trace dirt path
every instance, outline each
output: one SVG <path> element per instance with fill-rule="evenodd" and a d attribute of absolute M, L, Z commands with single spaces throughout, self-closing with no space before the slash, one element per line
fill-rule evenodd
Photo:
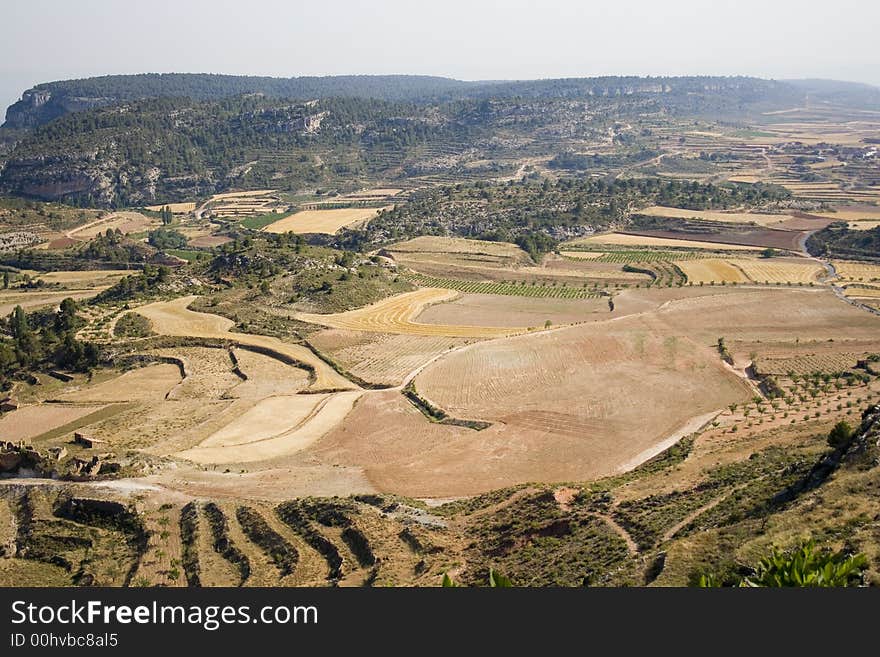
<path fill-rule="evenodd" d="M 610 515 L 596 513 L 593 515 L 603 521 L 625 541 L 628 550 L 631 556 L 636 556 L 640 553 L 637 544 L 625 528 L 618 524 Z"/>
<path fill-rule="evenodd" d="M 641 452 L 618 468 L 617 472 L 622 473 L 633 469 L 661 453 L 678 442 L 685 437 L 699 431 L 722 412 L 723 408 L 690 419 L 683 426 L 663 440 L 655 444 L 651 447 Z"/>

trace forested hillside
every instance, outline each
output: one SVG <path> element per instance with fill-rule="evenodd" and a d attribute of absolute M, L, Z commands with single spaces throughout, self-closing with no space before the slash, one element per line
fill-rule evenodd
<path fill-rule="evenodd" d="M 435 102 L 492 97 L 505 98 L 582 98 L 603 96 L 660 95 L 672 98 L 684 108 L 720 109 L 719 103 L 705 102 L 713 96 L 742 105 L 759 102 L 796 102 L 810 89 L 797 88 L 790 84 L 744 77 L 669 77 L 647 78 L 611 76 L 596 78 L 577 78 L 519 81 L 480 81 L 468 82 L 441 77 L 402 75 L 374 76 L 339 76 L 282 78 L 204 74 L 151 74 L 117 75 L 42 83 L 24 92 L 22 99 L 7 110 L 5 127 L 20 129 L 37 127 L 68 113 L 137 99 L 167 97 L 186 97 L 197 100 L 213 100 L 246 94 L 260 94 L 270 98 L 313 99 L 336 97 L 355 97 L 397 101 Z"/>

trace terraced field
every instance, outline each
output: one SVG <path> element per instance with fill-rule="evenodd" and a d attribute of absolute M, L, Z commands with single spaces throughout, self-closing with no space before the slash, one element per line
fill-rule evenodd
<path fill-rule="evenodd" d="M 437 336 L 475 338 L 489 338 L 509 335 L 527 330 L 507 327 L 469 326 L 451 326 L 416 323 L 414 320 L 427 306 L 456 298 L 456 292 L 452 290 L 427 287 L 416 291 L 399 294 L 362 308 L 346 312 L 326 315 L 306 313 L 295 314 L 298 320 L 333 328 L 407 335 Z"/>
<path fill-rule="evenodd" d="M 288 359 L 292 365 L 302 364 L 312 372 L 312 381 L 308 389 L 314 391 L 355 389 L 355 385 L 336 372 L 310 350 L 302 345 L 287 343 L 272 337 L 231 332 L 232 321 L 216 315 L 191 311 L 186 308 L 197 297 L 189 296 L 166 302 L 158 302 L 138 308 L 138 312 L 149 319 L 156 333 L 174 336 L 190 336 L 230 340 L 241 345 L 266 351 L 269 355 L 277 354 L 284 359 Z"/>

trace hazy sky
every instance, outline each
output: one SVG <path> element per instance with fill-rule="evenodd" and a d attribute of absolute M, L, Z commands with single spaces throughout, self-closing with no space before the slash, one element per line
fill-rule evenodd
<path fill-rule="evenodd" d="M 114 73 L 157 72 L 205 72 L 291 76 L 302 75 L 416 73 L 475 79 L 566 77 L 624 74 L 654 75 L 741 74 L 775 78 L 824 77 L 880 84 L 880 52 L 876 34 L 880 21 L 880 3 L 863 0 L 714 0 L 619 0 L 467 1 L 341 0 L 152 0 L 138 3 L 103 0 L 0 0 L 0 104 L 3 108 L 36 82 Z"/>

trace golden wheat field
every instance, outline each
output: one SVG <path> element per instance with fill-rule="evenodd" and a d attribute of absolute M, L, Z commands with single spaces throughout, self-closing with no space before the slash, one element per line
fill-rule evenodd
<path fill-rule="evenodd" d="M 679 261 L 675 263 L 685 274 L 690 282 L 695 284 L 716 282 L 734 283 L 805 284 L 817 281 L 824 268 L 818 263 L 811 261 L 798 262 L 794 261 L 751 259 L 714 259 Z"/>
<path fill-rule="evenodd" d="M 799 262 L 770 259 L 739 259 L 729 261 L 742 270 L 749 279 L 758 283 L 788 283 L 803 284 L 817 281 L 820 275 L 824 272 L 824 268 L 818 263 L 814 261 Z"/>
<path fill-rule="evenodd" d="M 848 286 L 845 290 L 846 297 L 855 298 L 875 299 L 880 298 L 880 288 L 876 288 L 858 287 Z"/>
<path fill-rule="evenodd" d="M 703 260 L 680 261 L 674 262 L 685 275 L 689 283 L 697 284 L 704 283 L 746 283 L 751 281 L 742 270 L 727 260 L 714 259 L 707 259 Z"/>
<path fill-rule="evenodd" d="M 511 243 L 448 237 L 422 236 L 395 244 L 387 249 L 394 253 L 423 253 L 485 255 L 510 259 L 522 262 L 530 261 L 528 255 L 518 246 Z"/>
<path fill-rule="evenodd" d="M 381 208 L 342 208 L 344 209 L 304 210 L 287 216 L 267 226 L 263 230 L 270 233 L 281 233 L 292 232 L 298 234 L 318 233 L 327 234 L 333 234 L 344 227 L 348 227 L 368 221 L 377 215 Z"/>
<path fill-rule="evenodd" d="M 402 293 L 356 310 L 333 314 L 298 313 L 295 317 L 299 320 L 332 328 L 409 335 L 486 338 L 505 336 L 527 331 L 526 327 L 520 328 L 481 326 L 420 324 L 413 320 L 428 306 L 456 298 L 459 294 L 452 290 L 436 288 L 422 288 L 417 291 Z"/>
<path fill-rule="evenodd" d="M 876 281 L 880 281 L 880 265 L 859 262 L 834 260 L 832 263 L 840 279 L 846 281 L 872 282 Z"/>

